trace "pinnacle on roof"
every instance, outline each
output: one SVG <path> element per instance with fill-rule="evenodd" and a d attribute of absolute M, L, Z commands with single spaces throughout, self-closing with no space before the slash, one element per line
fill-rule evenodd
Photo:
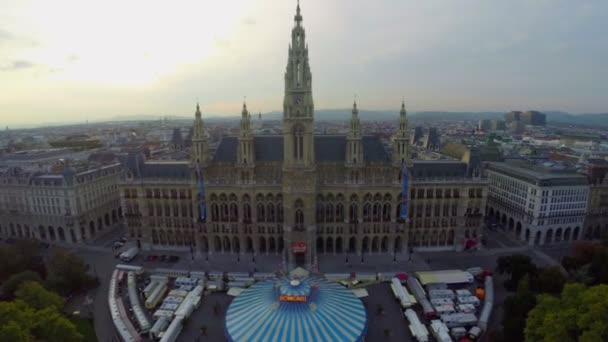
<path fill-rule="evenodd" d="M 300 26 L 301 20 L 302 22 L 302 17 L 300 9 L 299 0 L 298 0 L 297 5 L 296 14 L 294 18 L 294 21 L 295 19 L 297 25 Z"/>
<path fill-rule="evenodd" d="M 201 117 L 201 113 L 199 104 L 198 101 L 196 107 L 196 111 L 195 113 L 197 118 L 200 118 Z"/>

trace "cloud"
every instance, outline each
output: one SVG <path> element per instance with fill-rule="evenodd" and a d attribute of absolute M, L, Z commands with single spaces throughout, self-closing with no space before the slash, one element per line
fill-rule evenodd
<path fill-rule="evenodd" d="M 71 54 L 66 57 L 66 61 L 69 62 L 74 62 L 79 60 L 81 58 L 76 54 L 73 53 Z"/>
<path fill-rule="evenodd" d="M 7 71 L 11 71 L 30 68 L 35 66 L 35 64 L 29 61 L 25 60 L 16 60 L 3 67 L 0 67 L 0 70 Z"/>
<path fill-rule="evenodd" d="M 15 38 L 15 35 L 8 31 L 0 29 L 0 41 L 5 40 L 11 40 Z"/>
<path fill-rule="evenodd" d="M 255 26 L 257 22 L 256 21 L 254 18 L 250 17 L 246 17 L 242 19 L 242 23 L 246 26 Z"/>

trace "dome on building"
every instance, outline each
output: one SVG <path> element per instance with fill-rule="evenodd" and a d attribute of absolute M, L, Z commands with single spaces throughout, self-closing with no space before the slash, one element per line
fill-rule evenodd
<path fill-rule="evenodd" d="M 355 296 L 352 291 L 337 283 L 318 277 L 309 277 L 299 278 L 294 275 L 260 282 L 245 290 L 230 304 L 226 317 L 226 336 L 231 342 L 268 340 L 273 341 L 362 341 L 366 330 L 366 311 L 362 301 Z"/>

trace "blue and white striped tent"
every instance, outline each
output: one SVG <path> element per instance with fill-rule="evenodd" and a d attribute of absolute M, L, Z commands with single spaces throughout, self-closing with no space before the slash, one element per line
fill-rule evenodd
<path fill-rule="evenodd" d="M 324 341 L 362 341 L 366 331 L 366 311 L 362 302 L 348 289 L 337 283 L 321 278 L 314 277 L 304 278 L 292 283 L 292 278 L 287 277 L 258 283 L 242 292 L 229 306 L 226 318 L 226 335 L 229 341 L 237 342 L 252 341 L 284 341 L 295 342 Z M 306 302 L 279 301 L 279 295 L 298 296 L 306 296 Z"/>

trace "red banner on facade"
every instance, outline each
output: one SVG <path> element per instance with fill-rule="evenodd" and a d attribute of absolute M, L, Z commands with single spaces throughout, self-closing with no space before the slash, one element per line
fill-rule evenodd
<path fill-rule="evenodd" d="M 292 249 L 293 253 L 305 253 L 307 248 L 305 242 L 292 242 Z"/>

